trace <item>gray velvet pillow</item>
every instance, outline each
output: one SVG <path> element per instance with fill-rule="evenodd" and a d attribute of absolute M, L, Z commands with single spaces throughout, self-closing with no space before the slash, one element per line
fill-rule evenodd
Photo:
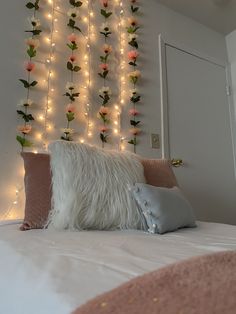
<path fill-rule="evenodd" d="M 174 231 L 180 228 L 187 227 L 195 227 L 196 225 L 193 210 L 190 204 L 184 196 L 178 187 L 171 188 L 171 189 L 159 187 L 155 187 L 147 184 L 138 183 L 131 189 L 134 197 L 138 204 L 142 212 L 145 217 L 149 232 L 162 234 L 167 232 Z"/>

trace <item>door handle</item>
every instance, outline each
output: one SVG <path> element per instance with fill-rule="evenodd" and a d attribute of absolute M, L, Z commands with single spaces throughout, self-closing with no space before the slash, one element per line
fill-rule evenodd
<path fill-rule="evenodd" d="M 177 168 L 183 166 L 184 164 L 182 159 L 172 159 L 171 162 L 172 166 Z"/>

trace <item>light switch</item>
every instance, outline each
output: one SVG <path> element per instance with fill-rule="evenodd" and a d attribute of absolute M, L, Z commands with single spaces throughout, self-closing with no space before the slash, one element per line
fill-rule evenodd
<path fill-rule="evenodd" d="M 151 134 L 151 147 L 154 149 L 160 149 L 160 141 L 159 134 Z"/>

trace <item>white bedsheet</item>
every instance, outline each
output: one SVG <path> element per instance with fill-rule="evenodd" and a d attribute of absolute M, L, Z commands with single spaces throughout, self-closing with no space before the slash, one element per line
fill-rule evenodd
<path fill-rule="evenodd" d="M 0 314 L 68 314 L 78 306 L 93 297 L 111 289 L 132 278 L 174 262 L 194 256 L 225 250 L 236 250 L 236 227 L 227 225 L 201 222 L 196 229 L 184 229 L 177 232 L 164 235 L 152 235 L 137 231 L 95 232 L 62 232 L 35 230 L 24 232 L 20 232 L 17 225 L 0 225 Z"/>

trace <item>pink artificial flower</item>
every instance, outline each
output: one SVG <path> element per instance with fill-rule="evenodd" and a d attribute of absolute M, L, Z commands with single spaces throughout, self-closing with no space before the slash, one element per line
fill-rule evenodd
<path fill-rule="evenodd" d="M 101 0 L 101 3 L 104 7 L 105 8 L 109 7 L 108 6 L 108 0 Z"/>
<path fill-rule="evenodd" d="M 104 63 L 102 63 L 101 65 L 100 63 L 100 68 L 104 71 L 108 71 L 108 64 Z"/>
<path fill-rule="evenodd" d="M 132 116 L 136 116 L 140 114 L 139 113 L 135 108 L 133 108 L 129 110 L 129 114 Z"/>
<path fill-rule="evenodd" d="M 29 72 L 33 71 L 35 68 L 35 64 L 32 62 L 30 61 L 25 64 L 25 69 Z"/>
<path fill-rule="evenodd" d="M 132 2 L 130 3 L 134 3 L 133 4 L 137 2 L 137 0 L 129 0 Z"/>
<path fill-rule="evenodd" d="M 139 135 L 141 131 L 139 128 L 132 128 L 131 130 L 130 128 L 130 133 L 135 136 Z"/>
<path fill-rule="evenodd" d="M 68 36 L 68 40 L 72 43 L 76 43 L 77 39 L 77 37 L 75 33 L 73 33 Z"/>
<path fill-rule="evenodd" d="M 103 50 L 105 54 L 110 54 L 112 51 L 112 46 L 107 44 L 106 43 L 103 47 Z"/>
<path fill-rule="evenodd" d="M 132 50 L 128 52 L 128 56 L 129 60 L 134 61 L 138 58 L 139 54 L 136 50 Z"/>
<path fill-rule="evenodd" d="M 99 113 L 105 116 L 106 115 L 109 113 L 109 108 L 104 106 L 101 106 L 100 111 L 99 109 Z"/>
<path fill-rule="evenodd" d="M 71 55 L 69 59 L 71 62 L 75 62 L 76 60 L 77 59 L 75 55 Z"/>
<path fill-rule="evenodd" d="M 108 131 L 109 130 L 108 127 L 104 126 L 101 126 L 100 128 L 100 132 L 104 133 Z"/>
<path fill-rule="evenodd" d="M 76 107 L 74 105 L 70 104 L 69 103 L 66 109 L 67 112 L 70 113 L 75 113 L 76 111 Z"/>
<path fill-rule="evenodd" d="M 38 47 L 39 45 L 39 40 L 31 38 L 27 39 L 25 40 L 27 41 L 25 41 L 28 46 L 34 48 L 34 49 Z"/>
<path fill-rule="evenodd" d="M 138 20 L 133 17 L 132 17 L 130 18 L 129 19 L 129 24 L 133 27 L 137 26 L 138 22 L 136 21 Z"/>
<path fill-rule="evenodd" d="M 25 135 L 30 133 L 32 129 L 31 125 L 21 125 L 23 126 L 19 126 L 18 129 L 21 133 L 25 134 Z"/>

